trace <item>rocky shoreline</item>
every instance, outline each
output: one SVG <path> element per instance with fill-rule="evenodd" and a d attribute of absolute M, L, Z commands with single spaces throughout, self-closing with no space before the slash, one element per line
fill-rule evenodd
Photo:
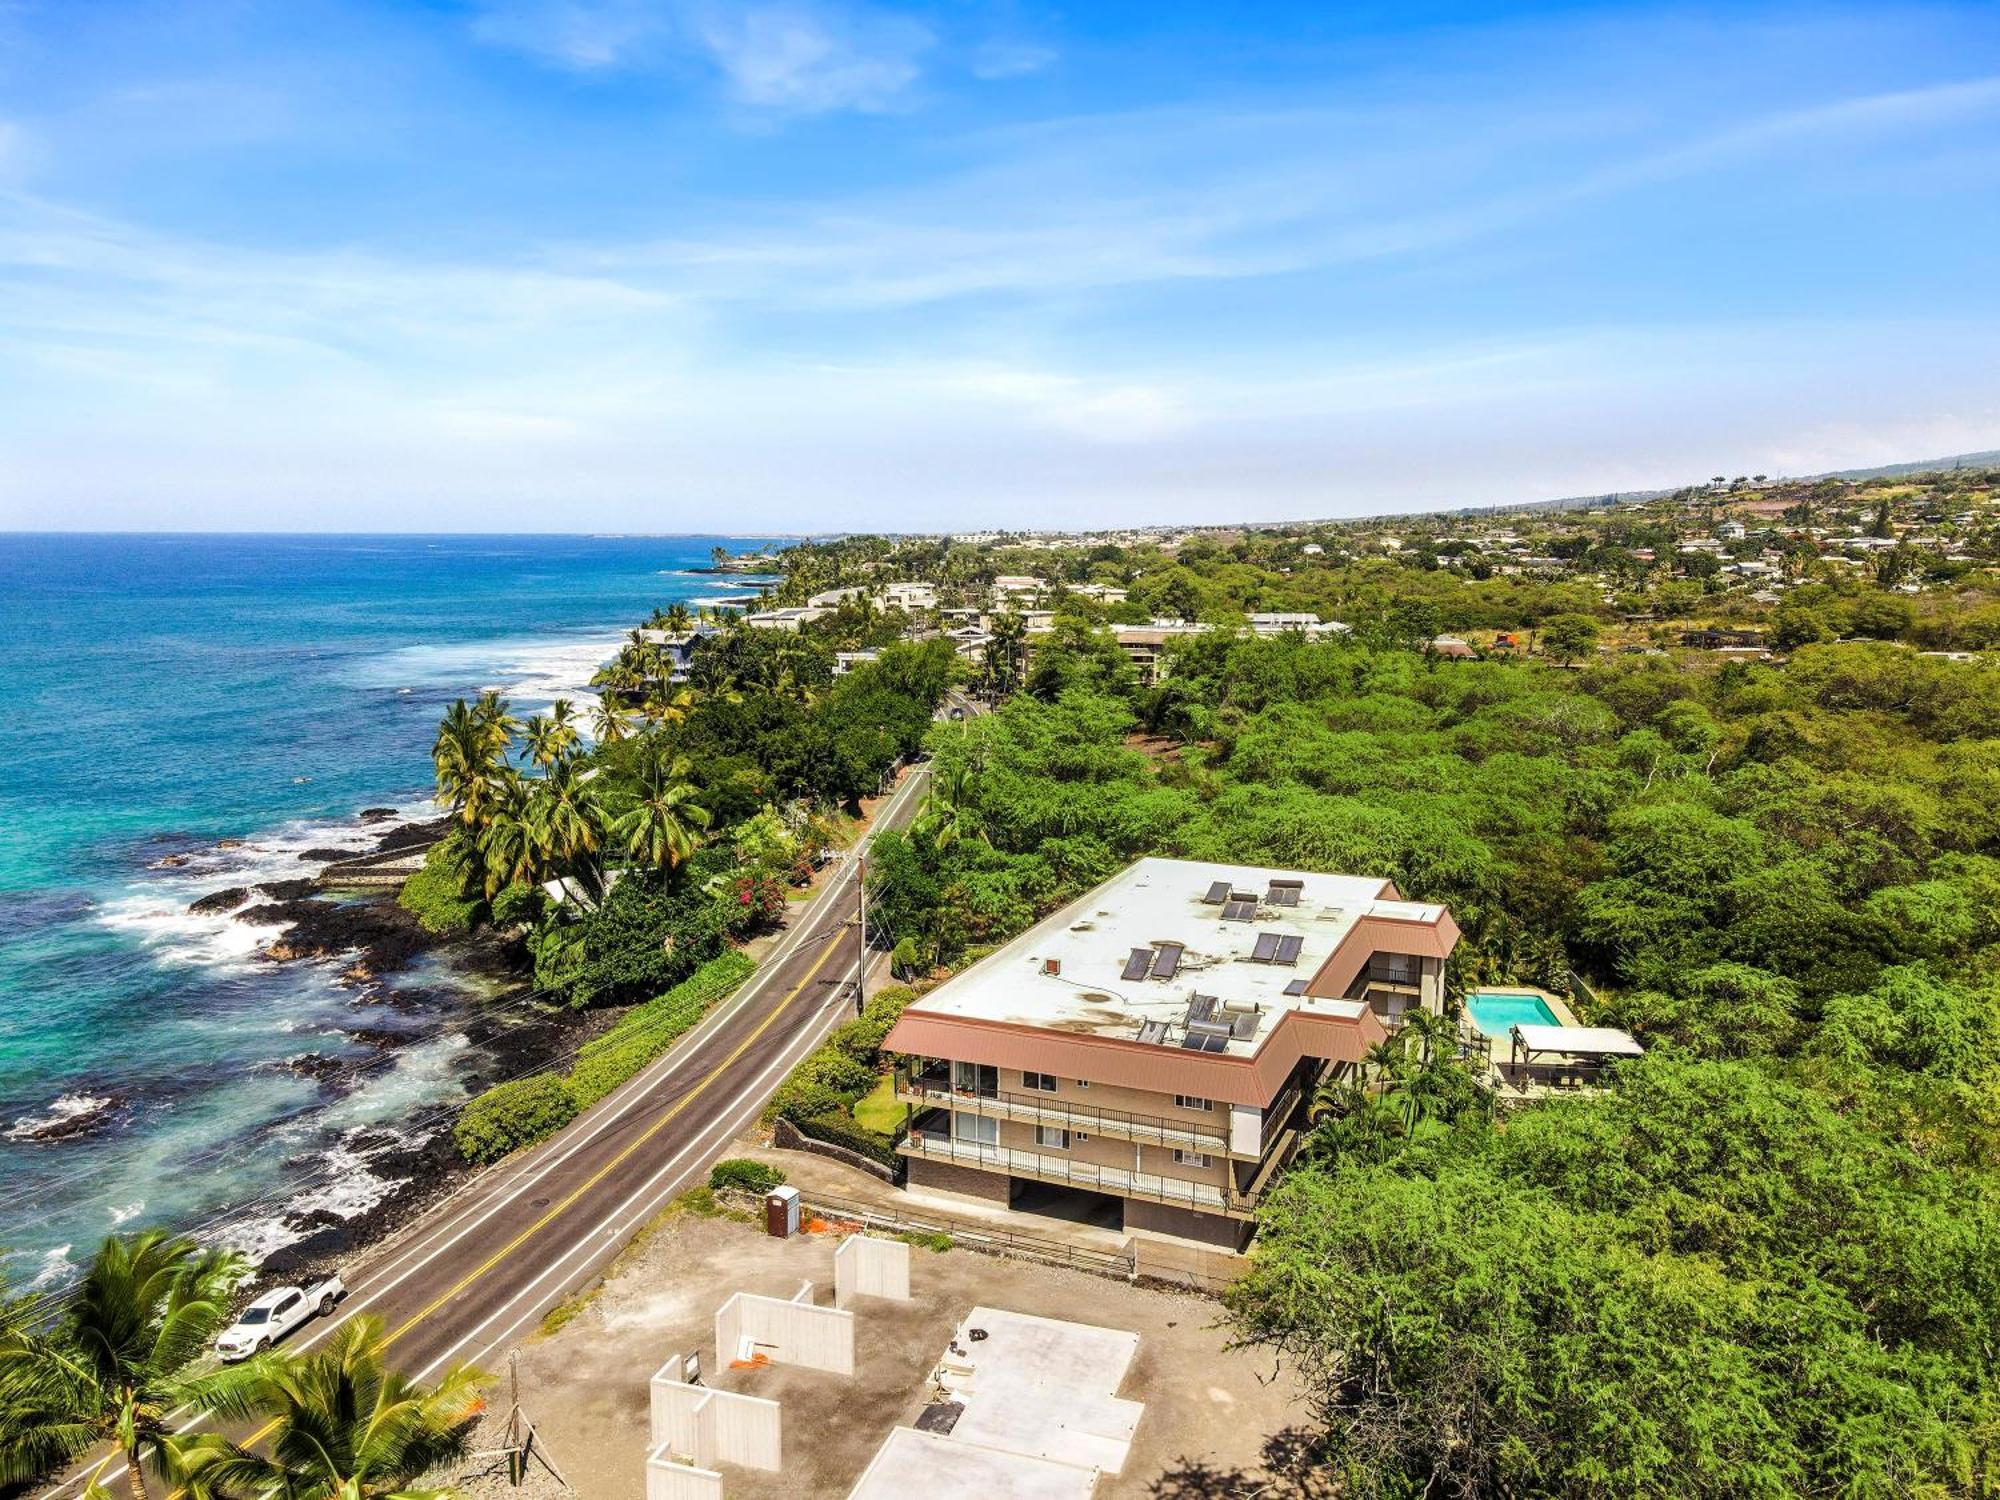
<path fill-rule="evenodd" d="M 433 990 L 397 990 L 380 982 L 432 956 L 494 989 L 494 1004 L 466 1003 L 449 1026 L 468 1043 L 460 1075 L 469 1092 L 549 1064 L 610 1023 L 611 1016 L 505 1002 L 531 983 L 528 961 L 517 934 L 493 933 L 443 937 L 431 933 L 385 889 L 361 892 L 322 888 L 318 877 L 325 866 L 426 847 L 444 830 L 444 819 L 387 827 L 368 849 L 309 849 L 298 855 L 315 873 L 213 891 L 190 903 L 189 911 L 279 930 L 256 953 L 272 964 L 304 962 L 343 965 L 335 982 L 356 992 L 356 1005 L 381 1004 L 435 1018 Z M 339 1141 L 340 1152 L 391 1187 L 376 1202 L 348 1216 L 322 1206 L 279 1213 L 284 1227 L 303 1236 L 269 1254 L 257 1275 L 263 1282 L 340 1269 L 447 1196 L 472 1175 L 452 1144 L 448 1120 L 419 1134 L 399 1132 L 393 1122 L 353 1129 Z M 284 1061 L 285 1071 L 317 1081 L 329 1096 L 346 1092 L 355 1069 L 350 1057 L 309 1049 Z M 437 1026 L 340 1026 L 338 1038 L 388 1052 L 436 1038 Z M 363 824 L 389 823 L 398 817 L 393 809 L 370 808 L 358 815 Z"/>

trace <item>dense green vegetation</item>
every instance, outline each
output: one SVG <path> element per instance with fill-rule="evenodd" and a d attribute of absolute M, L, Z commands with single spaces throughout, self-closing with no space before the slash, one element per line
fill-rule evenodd
<path fill-rule="evenodd" d="M 877 661 L 833 682 L 830 645 L 746 628 L 738 623 L 710 637 L 697 655 L 694 684 L 673 685 L 668 661 L 639 638 L 599 675 L 605 687 L 587 744 L 567 703 L 521 723 L 495 695 L 454 705 L 440 727 L 433 755 L 440 799 L 451 808 L 457 825 L 405 891 L 404 902 L 435 930 L 455 930 L 483 920 L 522 929 L 538 987 L 578 1006 L 634 1003 L 676 984 L 738 940 L 775 925 L 785 911 L 787 887 L 809 879 L 815 857 L 838 837 L 827 811 L 875 792 L 889 768 L 916 751 L 957 664 L 945 642 L 890 646 Z"/>
<path fill-rule="evenodd" d="M 1668 657 L 1609 657 L 1570 671 L 1540 662 L 1450 662 L 1365 639 L 1316 645 L 1213 634 L 1180 647 L 1163 686 L 1141 691 L 1081 634 L 1038 652 L 1027 692 L 984 720 L 935 732 L 937 797 L 918 828 L 878 841 L 873 869 L 880 921 L 931 959 L 958 960 L 1148 852 L 1392 875 L 1407 896 L 1449 902 L 1466 932 L 1447 979 L 1532 981 L 1567 993 L 1586 1020 L 1628 1026 L 1652 1048 L 1611 1095 L 1498 1113 L 1447 1044 L 1410 1035 L 1370 1063 L 1371 1079 L 1321 1097 L 1313 1145 L 1263 1211 L 1254 1271 L 1228 1297 L 1237 1331 L 1294 1359 L 1309 1380 L 1326 1463 L 1354 1494 L 1972 1494 L 1992 1476 L 2000 1306 L 2000 672 L 1869 643 L 1804 646 L 1781 664 L 1702 666 Z"/>
<path fill-rule="evenodd" d="M 849 1149 L 890 1166 L 896 1166 L 896 1133 L 860 1123 L 854 1106 L 875 1091 L 886 1063 L 880 1044 L 902 1012 L 915 997 L 914 989 L 890 986 L 869 1000 L 862 1014 L 842 1024 L 795 1068 L 779 1087 L 766 1111 L 766 1119 L 787 1118 L 805 1134 Z"/>
<path fill-rule="evenodd" d="M 481 1165 L 548 1138 L 580 1113 L 630 1079 L 697 1024 L 707 1011 L 743 983 L 756 967 L 742 952 L 728 951 L 716 957 L 656 999 L 627 1011 L 607 1032 L 581 1047 L 568 1074 L 542 1073 L 496 1085 L 467 1103 L 454 1126 L 454 1141 L 465 1160 Z"/>

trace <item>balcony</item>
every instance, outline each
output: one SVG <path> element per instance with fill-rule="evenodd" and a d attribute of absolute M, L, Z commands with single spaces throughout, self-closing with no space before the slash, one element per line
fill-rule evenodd
<path fill-rule="evenodd" d="M 1251 1218 L 1254 1200 L 1234 1194 L 1218 1184 L 1189 1181 L 1072 1160 L 1062 1156 L 956 1139 L 949 1134 L 948 1120 L 939 1124 L 935 1115 L 931 1121 L 917 1120 L 897 1149 L 902 1154 L 1100 1192 L 1117 1197 L 1156 1201 L 1196 1211 L 1244 1219 Z"/>
<path fill-rule="evenodd" d="M 1230 1155 L 1227 1112 L 1217 1112 L 1206 1127 L 1194 1118 L 1178 1121 L 1112 1109 L 1067 1103 L 1046 1095 L 1003 1093 L 994 1088 L 953 1086 L 948 1068 L 933 1067 L 917 1070 L 899 1066 L 894 1079 L 897 1098 L 919 1107 L 952 1108 L 990 1118 L 1058 1128 L 1164 1147 L 1195 1150 L 1218 1156 Z"/>

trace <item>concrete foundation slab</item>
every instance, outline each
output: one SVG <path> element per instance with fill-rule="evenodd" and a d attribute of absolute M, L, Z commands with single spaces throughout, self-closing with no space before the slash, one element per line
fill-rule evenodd
<path fill-rule="evenodd" d="M 1097 1478 L 1093 1471 L 1049 1460 L 993 1450 L 909 1428 L 899 1428 L 891 1434 L 850 1493 L 849 1500 L 910 1500 L 915 1495 L 937 1500 L 949 1497 L 978 1497 L 982 1500 L 1090 1500 Z"/>

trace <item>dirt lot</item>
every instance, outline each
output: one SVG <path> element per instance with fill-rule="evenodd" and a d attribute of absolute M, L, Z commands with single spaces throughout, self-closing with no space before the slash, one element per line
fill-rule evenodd
<path fill-rule="evenodd" d="M 1212 1300 L 1136 1287 L 1115 1280 L 963 1251 L 912 1251 L 912 1302 L 858 1301 L 858 1369 L 852 1380 L 798 1369 L 716 1370 L 713 1310 L 735 1290 L 789 1296 L 810 1279 L 820 1305 L 831 1305 L 833 1235 L 779 1241 L 738 1220 L 674 1211 L 625 1255 L 603 1287 L 558 1330 L 529 1341 L 518 1353 L 523 1402 L 576 1491 L 590 1500 L 639 1500 L 648 1441 L 647 1380 L 669 1356 L 698 1350 L 709 1384 L 781 1400 L 787 1472 L 775 1475 L 725 1468 L 729 1500 L 845 1496 L 889 1430 L 915 1422 L 927 1379 L 960 1317 L 979 1304 L 1133 1331 L 1141 1337 L 1138 1356 L 1118 1394 L 1146 1404 L 1124 1472 L 1099 1483 L 1100 1498 L 1298 1494 L 1266 1467 L 1281 1467 L 1300 1413 L 1292 1384 L 1261 1355 L 1226 1351 Z M 562 1493 L 546 1481 L 518 1491 L 489 1476 L 468 1486 L 475 1495 L 533 1497 Z M 492 1447 L 506 1403 L 504 1382 L 476 1447 Z"/>

